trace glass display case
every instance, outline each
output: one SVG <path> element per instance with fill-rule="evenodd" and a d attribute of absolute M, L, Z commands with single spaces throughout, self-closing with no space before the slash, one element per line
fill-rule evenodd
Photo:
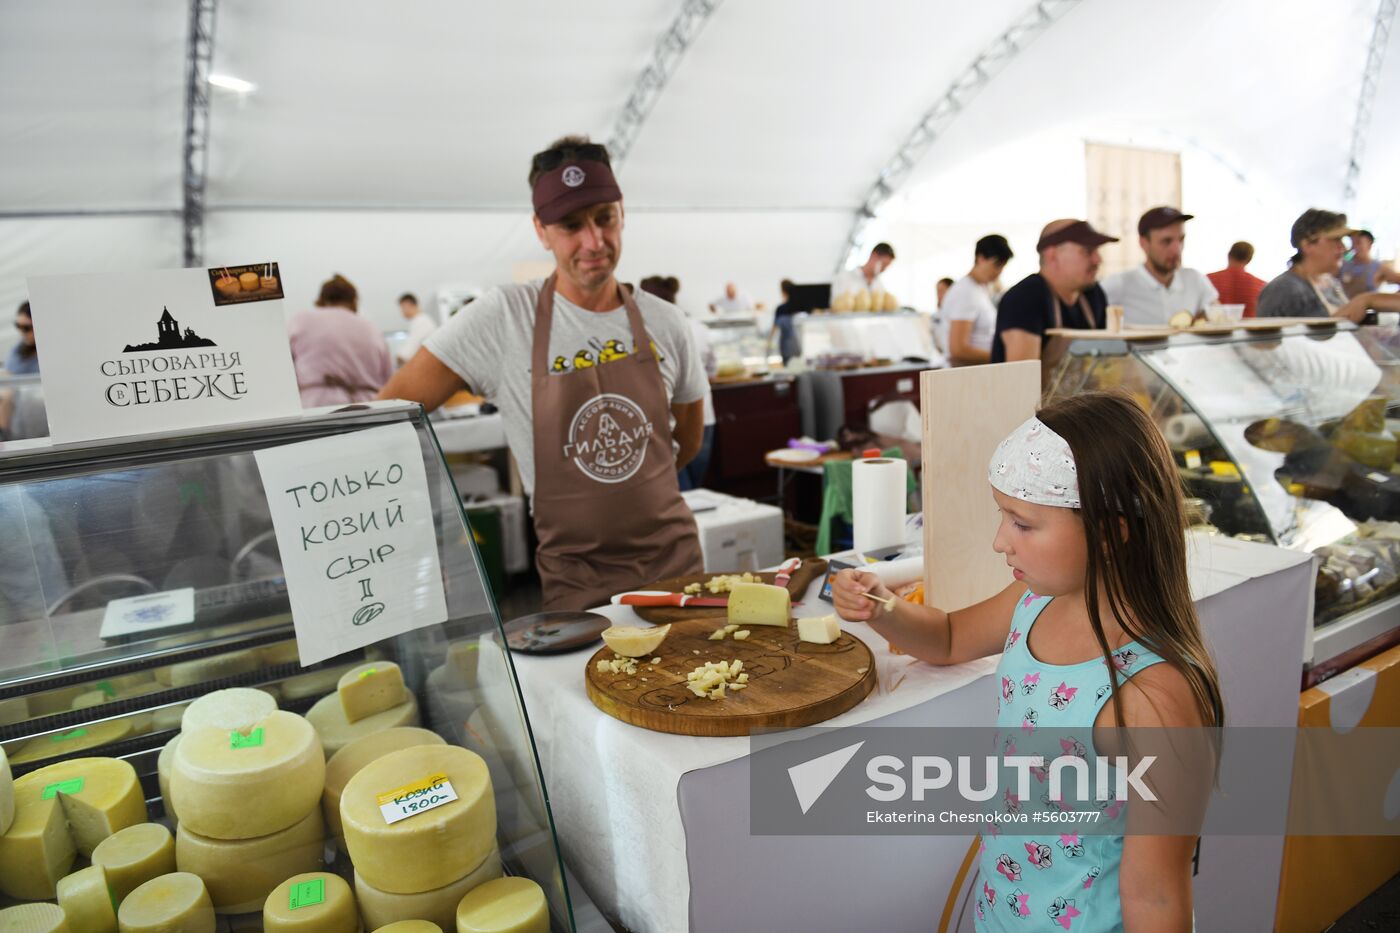
<path fill-rule="evenodd" d="M 1207 531 L 1313 552 L 1319 559 L 1309 676 L 1315 679 L 1400 637 L 1400 472 L 1396 462 L 1400 411 L 1400 333 L 1393 327 L 1356 327 L 1346 322 L 1274 323 L 1264 320 L 1202 332 L 1144 333 L 1063 332 L 1066 352 L 1050 376 L 1047 398 L 1094 389 L 1120 388 L 1134 395 L 1158 422 L 1177 460 L 1193 521 Z"/>
<path fill-rule="evenodd" d="M 753 314 L 706 317 L 703 322 L 708 331 L 716 362 L 715 378 L 722 379 L 743 378 L 766 374 L 772 368 L 781 368 L 781 357 L 776 355 L 776 340 L 760 327 Z"/>
<path fill-rule="evenodd" d="M 798 316 L 796 325 L 800 336 L 802 356 L 809 366 L 827 364 L 839 367 L 844 364 L 887 363 L 911 360 L 940 364 L 943 358 L 934 345 L 932 317 L 915 311 L 890 312 L 820 312 Z"/>
<path fill-rule="evenodd" d="M 92 850 L 113 832 L 150 821 L 173 831 L 175 847 L 166 871 L 192 872 L 204 880 L 214 907 L 237 929 L 257 928 L 293 875 L 321 871 L 327 905 L 334 887 L 350 891 L 364 931 L 401 919 L 427 919 L 453 930 L 452 912 L 466 893 L 502 875 L 533 879 L 543 891 L 552 930 L 575 928 L 543 782 L 498 612 L 438 443 L 418 405 L 376 403 L 251 426 L 81 445 L 28 441 L 0 446 L 0 734 L 20 809 L 0 841 L 0 906 L 65 897 L 63 883 L 89 861 L 114 869 Z M 410 629 L 304 667 L 276 536 L 254 451 L 403 424 L 412 425 L 425 471 L 448 621 Z M 134 630 L 109 610 L 114 601 L 149 595 L 156 602 Z M 370 776 L 400 774 L 415 755 L 429 790 Z M 170 609 L 153 594 L 192 593 L 192 615 Z M 0 765 L 0 802 L 10 788 Z M 127 795 L 120 783 L 132 772 L 135 782 Z M 129 894 L 114 883 L 113 904 Z"/>
<path fill-rule="evenodd" d="M 40 375 L 13 375 L 0 371 L 0 441 L 46 437 L 49 432 Z"/>

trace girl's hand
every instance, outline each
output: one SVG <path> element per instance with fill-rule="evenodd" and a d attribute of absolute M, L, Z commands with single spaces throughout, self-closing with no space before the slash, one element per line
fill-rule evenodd
<path fill-rule="evenodd" d="M 837 614 L 845 620 L 867 622 L 877 614 L 885 611 L 885 606 L 863 596 L 867 592 L 882 599 L 893 598 L 892 594 L 874 573 L 859 570 L 842 569 L 833 582 L 833 601 Z"/>

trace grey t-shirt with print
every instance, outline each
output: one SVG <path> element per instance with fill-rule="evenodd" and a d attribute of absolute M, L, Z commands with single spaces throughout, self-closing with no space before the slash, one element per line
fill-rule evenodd
<path fill-rule="evenodd" d="M 1348 299 L 1340 283 L 1334 277 L 1324 276 L 1316 285 L 1289 269 L 1272 280 L 1261 290 L 1257 303 L 1256 316 L 1261 317 L 1329 317 L 1335 308 L 1345 305 Z"/>
<path fill-rule="evenodd" d="M 516 460 L 526 493 L 533 494 L 535 474 L 531 367 L 535 310 L 544 280 L 493 288 L 452 317 L 428 338 L 423 346 L 465 381 L 470 389 L 496 405 L 502 413 L 507 441 Z M 559 375 L 585 366 L 604 366 L 635 351 L 634 342 L 625 307 L 605 312 L 588 311 L 555 293 L 549 355 L 552 374 Z M 657 354 L 669 404 L 687 404 L 703 399 L 708 378 L 684 314 L 678 307 L 647 293 L 637 292 L 634 296 Z"/>

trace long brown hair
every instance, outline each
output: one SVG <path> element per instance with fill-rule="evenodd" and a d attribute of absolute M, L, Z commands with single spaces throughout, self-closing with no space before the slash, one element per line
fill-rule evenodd
<path fill-rule="evenodd" d="M 1224 711 L 1216 667 L 1203 638 L 1188 583 L 1185 535 L 1186 519 L 1181 485 L 1174 461 L 1160 430 L 1129 395 L 1116 392 L 1089 392 L 1055 401 L 1039 411 L 1038 418 L 1067 442 L 1076 462 L 1082 518 L 1088 554 L 1085 595 L 1089 619 L 1110 671 L 1116 670 L 1099 611 L 1101 590 L 1107 597 L 1107 605 L 1127 635 L 1159 655 L 1186 678 L 1206 726 L 1224 726 Z M 1111 675 L 1112 697 L 1119 724 L 1124 722 L 1116 675 Z"/>

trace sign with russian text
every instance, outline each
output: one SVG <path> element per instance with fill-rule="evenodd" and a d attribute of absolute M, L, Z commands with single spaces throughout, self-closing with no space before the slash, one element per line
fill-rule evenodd
<path fill-rule="evenodd" d="M 442 623 L 448 617 L 432 509 L 418 435 L 411 424 L 403 423 L 257 451 L 255 455 L 277 537 L 302 666 L 306 666 L 414 629 Z"/>
<path fill-rule="evenodd" d="M 50 432 L 55 441 L 70 442 L 244 422 L 297 414 L 301 408 L 287 336 L 280 268 L 274 263 L 229 268 L 168 270 L 30 278 L 28 284 Z"/>

